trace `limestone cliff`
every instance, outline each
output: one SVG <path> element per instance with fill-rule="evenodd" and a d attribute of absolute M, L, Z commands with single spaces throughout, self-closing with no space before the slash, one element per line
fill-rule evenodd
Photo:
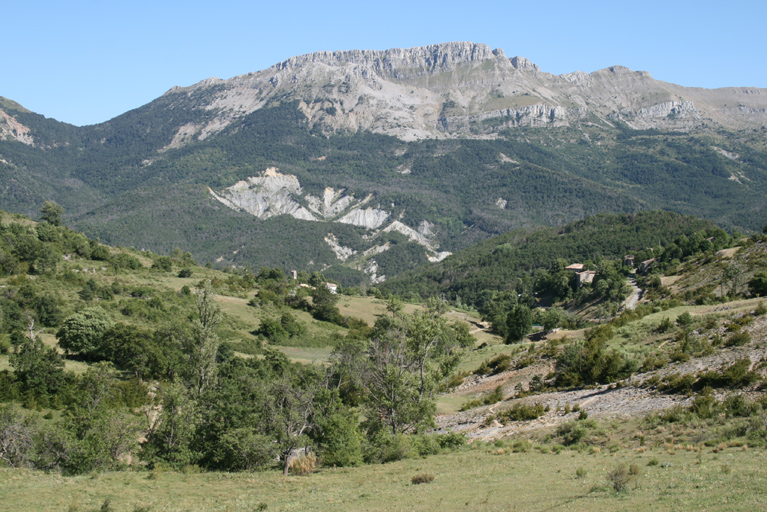
<path fill-rule="evenodd" d="M 507 58 L 502 50 L 471 42 L 455 42 L 405 49 L 320 52 L 290 58 L 267 69 L 226 80 L 211 78 L 190 87 L 172 89 L 165 96 L 185 96 L 205 99 L 199 106 L 214 114 L 212 118 L 198 124 L 188 123 L 179 128 L 170 146 L 178 146 L 194 138 L 203 139 L 221 130 L 242 117 L 275 101 L 296 100 L 309 125 L 327 133 L 369 131 L 396 136 L 404 140 L 492 135 L 496 130 L 525 126 L 567 126 L 586 121 L 610 124 L 617 119 L 637 129 L 654 128 L 689 130 L 708 124 L 716 124 L 730 128 L 760 127 L 767 122 L 767 95 L 763 89 L 733 88 L 710 90 L 684 87 L 654 80 L 649 73 L 616 66 L 590 73 L 578 71 L 558 76 L 542 72 L 538 66 L 523 57 Z"/>

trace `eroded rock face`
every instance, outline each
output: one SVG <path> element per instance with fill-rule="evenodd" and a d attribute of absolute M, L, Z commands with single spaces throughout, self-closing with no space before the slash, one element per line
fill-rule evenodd
<path fill-rule="evenodd" d="M 195 138 L 202 139 L 221 130 L 239 118 L 266 106 L 273 100 L 296 100 L 309 125 L 327 133 L 368 130 L 409 140 L 490 135 L 498 130 L 524 126 L 547 127 L 567 126 L 586 120 L 602 119 L 607 126 L 611 119 L 619 119 L 638 129 L 653 128 L 688 130 L 707 122 L 730 128 L 759 128 L 767 122 L 767 91 L 753 88 L 727 88 L 711 90 L 684 87 L 654 80 L 649 73 L 616 66 L 588 73 L 578 71 L 558 76 L 542 72 L 538 66 L 523 57 L 507 58 L 502 50 L 470 42 L 454 42 L 406 49 L 319 52 L 290 58 L 267 69 L 226 80 L 208 79 L 190 87 L 171 89 L 167 94 L 201 98 L 197 107 L 216 114 L 200 125 L 188 124 L 180 127 L 170 146 L 175 147 Z"/>
<path fill-rule="evenodd" d="M 211 194 L 218 200 L 231 208 L 247 212 L 261 219 L 287 214 L 299 219 L 312 221 L 317 220 L 309 211 L 298 203 L 292 196 L 301 194 L 300 184 L 296 176 L 280 174 L 276 168 L 269 168 L 260 177 L 252 177 L 239 182 L 225 189 L 219 195 L 210 190 Z"/>
<path fill-rule="evenodd" d="M 19 122 L 12 116 L 0 109 L 0 140 L 15 140 L 27 145 L 34 145 L 34 139 L 32 136 L 29 128 Z"/>
<path fill-rule="evenodd" d="M 337 220 L 338 222 L 348 224 L 364 227 L 368 229 L 376 229 L 386 222 L 390 215 L 389 213 L 381 209 L 367 208 L 363 210 L 358 208 L 351 211 Z"/>
<path fill-rule="evenodd" d="M 273 167 L 265 170 L 261 175 L 248 178 L 218 192 L 208 188 L 211 195 L 218 201 L 232 209 L 249 213 L 260 219 L 265 219 L 279 215 L 289 215 L 299 220 L 312 221 L 327 221 L 355 225 L 371 231 L 370 235 L 365 237 L 370 245 L 359 254 L 356 250 L 341 245 L 336 236 L 330 233 L 324 238 L 339 261 L 351 261 L 358 268 L 371 275 L 374 282 L 384 276 L 376 276 L 377 266 L 372 257 L 389 249 L 390 243 L 378 244 L 377 239 L 380 234 L 394 231 L 404 234 L 409 240 L 426 248 L 426 256 L 431 261 L 440 261 L 451 253 L 437 251 L 438 246 L 434 241 L 434 224 L 427 220 L 420 221 L 417 230 L 395 219 L 384 227 L 391 219 L 391 213 L 380 208 L 364 207 L 375 197 L 371 193 L 361 200 L 345 194 L 345 190 L 326 187 L 321 198 L 303 192 L 297 176 L 280 173 L 278 169 Z"/>

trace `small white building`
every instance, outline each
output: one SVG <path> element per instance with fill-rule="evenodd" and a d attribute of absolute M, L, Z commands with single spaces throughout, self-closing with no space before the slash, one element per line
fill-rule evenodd
<path fill-rule="evenodd" d="M 580 287 L 587 283 L 590 284 L 592 283 L 597 272 L 588 270 L 586 271 L 580 272 L 576 274 L 578 285 Z"/>
<path fill-rule="evenodd" d="M 336 294 L 337 293 L 338 285 L 337 285 L 333 283 L 326 282 L 325 285 L 330 292 L 334 294 Z"/>

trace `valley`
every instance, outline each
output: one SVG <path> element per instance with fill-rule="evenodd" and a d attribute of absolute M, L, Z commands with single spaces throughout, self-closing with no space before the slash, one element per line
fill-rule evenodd
<path fill-rule="evenodd" d="M 260 71 L 173 88 L 153 101 L 98 125 L 75 127 L 43 116 L 0 96 L 0 500 L 20 510 L 120 511 L 235 510 L 543 510 L 562 508 L 582 510 L 762 509 L 767 483 L 761 461 L 767 446 L 767 138 L 767 95 L 759 88 L 698 89 L 657 81 L 647 72 L 614 66 L 591 73 L 548 74 L 528 59 L 480 44 L 459 42 L 404 49 L 321 52 L 293 57 Z"/>

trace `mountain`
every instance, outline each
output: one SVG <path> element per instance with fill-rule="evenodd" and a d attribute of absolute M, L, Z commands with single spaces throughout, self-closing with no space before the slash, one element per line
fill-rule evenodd
<path fill-rule="evenodd" d="M 449 43 L 402 50 L 325 52 L 295 57 L 261 71 L 225 80 L 210 78 L 190 87 L 173 88 L 155 101 L 101 124 L 79 128 L 32 113 L 10 100 L 0 100 L 0 208 L 33 215 L 46 199 L 64 205 L 67 223 L 105 242 L 168 253 L 175 247 L 189 248 L 199 260 L 226 265 L 274 266 L 322 270 L 345 284 L 374 283 L 512 229 L 562 224 L 605 211 L 630 213 L 660 208 L 707 218 L 728 229 L 755 230 L 764 225 L 767 187 L 767 94 L 757 88 L 695 89 L 657 81 L 648 74 L 617 66 L 591 73 L 547 74 L 523 57 L 507 58 L 502 51 L 473 43 Z"/>
<path fill-rule="evenodd" d="M 649 73 L 616 66 L 590 73 L 576 72 L 558 76 L 543 72 L 534 64 L 522 57 L 507 58 L 502 50 L 475 43 L 457 42 L 403 50 L 323 52 L 294 57 L 262 71 L 224 80 L 210 78 L 188 88 L 173 88 L 163 97 L 181 108 L 190 102 L 210 114 L 197 122 L 186 123 L 177 130 L 169 146 L 174 147 L 193 139 L 205 139 L 273 101 L 297 100 L 309 126 L 325 133 L 357 132 L 363 130 L 395 136 L 403 140 L 491 135 L 505 128 L 550 126 L 557 127 L 591 123 L 609 127 L 621 121 L 634 129 L 661 129 L 690 130 L 712 125 L 733 129 L 760 128 L 767 124 L 767 93 L 764 89 L 734 88 L 711 90 L 683 87 L 654 80 Z"/>

